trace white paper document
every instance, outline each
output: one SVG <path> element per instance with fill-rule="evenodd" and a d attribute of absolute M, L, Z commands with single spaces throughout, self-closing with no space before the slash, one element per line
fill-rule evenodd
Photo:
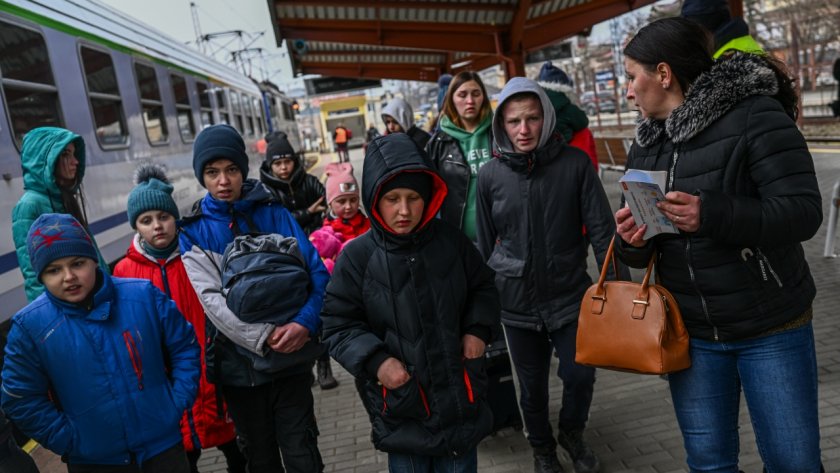
<path fill-rule="evenodd" d="M 636 223 L 639 227 L 646 223 L 647 227 L 644 237 L 645 241 L 660 233 L 680 233 L 676 227 L 656 206 L 657 202 L 665 200 L 662 190 L 665 186 L 667 171 L 647 171 L 631 169 L 619 180 L 622 191 Z"/>

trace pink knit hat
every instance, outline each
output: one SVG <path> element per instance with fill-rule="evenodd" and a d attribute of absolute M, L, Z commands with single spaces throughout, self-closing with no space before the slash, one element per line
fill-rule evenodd
<path fill-rule="evenodd" d="M 360 190 L 357 182 L 353 174 L 353 168 L 351 163 L 331 163 L 326 166 L 325 172 L 327 176 L 326 185 L 326 197 L 328 205 L 337 198 L 344 195 L 360 195 Z"/>

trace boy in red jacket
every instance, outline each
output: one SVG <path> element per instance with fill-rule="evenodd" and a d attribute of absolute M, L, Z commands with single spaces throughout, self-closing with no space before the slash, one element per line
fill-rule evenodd
<path fill-rule="evenodd" d="M 114 276 L 145 279 L 149 280 L 175 302 L 179 310 L 193 326 L 201 348 L 201 375 L 198 394 L 192 409 L 185 412 L 181 420 L 181 430 L 192 473 L 198 473 L 197 464 L 202 449 L 215 446 L 225 454 L 229 473 L 245 473 L 245 459 L 236 446 L 234 427 L 228 416 L 220 395 L 206 377 L 205 350 L 205 314 L 188 278 L 181 259 L 178 245 L 176 221 L 179 217 L 178 207 L 171 196 L 173 189 L 161 168 L 154 165 L 145 165 L 138 168 L 135 178 L 137 185 L 129 195 L 127 205 L 129 224 L 138 231 L 125 257 L 114 268 Z"/>

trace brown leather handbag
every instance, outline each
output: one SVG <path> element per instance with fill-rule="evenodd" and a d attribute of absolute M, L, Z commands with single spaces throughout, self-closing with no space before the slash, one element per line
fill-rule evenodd
<path fill-rule="evenodd" d="M 656 254 L 652 256 L 641 284 L 627 281 L 605 281 L 610 262 L 613 258 L 615 236 L 609 247 L 598 282 L 589 288 L 583 298 L 579 315 L 575 359 L 578 364 L 607 369 L 645 374 L 665 374 L 685 369 L 690 366 L 689 349 L 689 337 L 682 320 L 679 308 L 670 292 L 661 286 L 649 284 Z"/>

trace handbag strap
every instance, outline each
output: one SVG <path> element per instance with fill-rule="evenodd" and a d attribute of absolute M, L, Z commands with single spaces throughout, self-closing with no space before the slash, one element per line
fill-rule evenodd
<path fill-rule="evenodd" d="M 633 318 L 643 318 L 649 297 L 649 284 L 656 256 L 656 251 L 651 256 L 637 295 L 633 302 L 634 303 Z M 596 290 L 593 299 L 599 300 L 601 305 L 606 302 L 606 293 L 604 286 L 609 269 L 610 263 L 612 260 L 614 269 L 617 275 L 618 269 L 614 260 L 614 248 L 616 236 L 614 235 L 611 241 L 604 259 Z"/>

